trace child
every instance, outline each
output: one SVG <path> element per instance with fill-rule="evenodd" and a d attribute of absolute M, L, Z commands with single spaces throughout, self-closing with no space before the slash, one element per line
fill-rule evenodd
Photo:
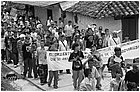
<path fill-rule="evenodd" d="M 85 77 L 82 82 L 81 82 L 79 91 L 93 91 L 92 83 L 91 78 L 91 69 L 84 69 L 84 73 Z"/>
<path fill-rule="evenodd" d="M 83 68 L 82 61 L 81 61 L 84 57 L 83 53 L 80 49 L 80 45 L 76 43 L 74 45 L 73 43 L 72 50 L 74 50 L 70 55 L 69 60 L 67 61 L 72 62 L 72 66 L 73 76 L 72 74 L 73 81 L 73 85 L 75 90 L 78 90 L 81 82 L 83 79 L 83 69 L 82 71 Z"/>
<path fill-rule="evenodd" d="M 114 79 L 110 82 L 110 91 L 123 91 L 124 90 L 123 87 L 124 89 L 123 85 L 124 85 L 122 78 L 121 80 L 121 73 L 118 69 L 118 71 L 116 71 L 116 75 Z"/>

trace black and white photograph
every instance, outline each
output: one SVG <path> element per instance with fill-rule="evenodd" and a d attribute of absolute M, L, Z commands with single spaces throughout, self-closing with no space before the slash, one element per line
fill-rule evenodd
<path fill-rule="evenodd" d="M 45 1 L 31 1 L 25 0 L 27 1 L 1 1 L 1 91 L 139 91 L 139 1 L 75 1 L 53 1 L 49 0 Z"/>

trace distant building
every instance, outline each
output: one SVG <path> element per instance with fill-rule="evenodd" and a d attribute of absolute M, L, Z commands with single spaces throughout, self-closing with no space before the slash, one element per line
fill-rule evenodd
<path fill-rule="evenodd" d="M 102 26 L 103 26 L 104 30 L 105 28 L 109 28 L 111 31 L 118 30 L 122 30 L 122 37 L 126 36 L 124 35 L 129 35 L 130 39 L 133 40 L 138 38 L 138 26 L 139 8 L 139 1 L 80 1 L 73 6 L 65 10 L 66 12 L 66 16 L 67 20 L 72 20 L 76 22 L 78 18 L 78 22 L 77 24 L 81 29 L 86 28 L 88 24 L 93 24 L 93 23 L 97 24 L 97 27 Z M 77 15 L 77 19 L 75 21 L 75 15 Z"/>
<path fill-rule="evenodd" d="M 129 36 L 131 40 L 138 39 L 138 28 L 139 10 L 139 1 L 12 1 L 12 2 L 26 5 L 27 10 L 29 14 L 29 15 L 38 16 L 44 25 L 46 25 L 46 22 L 49 16 L 51 16 L 52 17 L 54 21 L 58 21 L 59 18 L 63 16 L 65 16 L 64 21 L 65 25 L 69 20 L 72 20 L 74 23 L 75 24 L 79 26 L 79 29 L 86 29 L 89 24 L 93 24 L 93 23 L 97 24 L 97 28 L 100 26 L 102 26 L 104 31 L 105 28 L 107 28 L 111 31 L 118 30 L 122 30 L 122 34 L 121 32 L 120 35 L 121 38 L 126 36 L 127 35 Z M 32 13 L 30 14 L 29 12 L 31 11 Z"/>
<path fill-rule="evenodd" d="M 25 5 L 26 9 L 28 13 L 28 17 L 29 16 L 31 15 L 37 17 L 35 16 L 39 17 L 39 18 L 43 24 L 44 25 L 46 25 L 46 21 L 47 21 L 49 16 L 51 16 L 53 20 L 57 20 L 56 21 L 60 18 L 58 17 L 61 17 L 61 7 L 60 9 L 59 4 L 60 2 L 64 2 L 64 1 L 13 1 L 11 2 L 20 4 Z"/>

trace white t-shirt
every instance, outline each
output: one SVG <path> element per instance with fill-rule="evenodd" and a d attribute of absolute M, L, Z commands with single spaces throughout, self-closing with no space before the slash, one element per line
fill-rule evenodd
<path fill-rule="evenodd" d="M 59 51 L 66 51 L 66 48 L 67 48 L 68 44 L 67 44 L 67 41 L 65 40 L 63 41 L 63 43 L 62 43 L 62 41 L 59 41 Z M 65 44 L 63 45 L 63 43 Z M 64 46 L 65 45 L 65 46 Z"/>
<path fill-rule="evenodd" d="M 108 46 L 112 46 L 116 45 L 121 44 L 120 38 L 119 37 L 115 38 L 111 38 L 113 37 L 109 38 L 108 42 Z M 114 39 L 114 40 L 113 41 L 113 39 Z"/>
<path fill-rule="evenodd" d="M 37 50 L 37 52 L 39 56 L 38 55 L 39 59 L 39 64 L 43 64 L 43 65 L 47 64 L 47 57 L 46 50 L 47 52 L 48 48 L 44 47 L 44 49 L 41 49 L 41 47 L 38 47 Z"/>
<path fill-rule="evenodd" d="M 38 33 L 34 32 L 35 33 L 31 32 L 31 37 L 33 37 L 33 39 L 37 39 L 37 34 Z"/>
<path fill-rule="evenodd" d="M 53 20 L 47 20 L 47 26 L 50 26 L 51 24 L 52 21 L 53 23 Z"/>
<path fill-rule="evenodd" d="M 67 36 L 72 36 L 73 32 L 74 34 L 74 30 L 72 26 L 73 25 L 68 26 L 70 25 L 66 25 L 64 29 L 66 31 L 65 34 Z"/>
<path fill-rule="evenodd" d="M 53 34 L 55 34 L 56 30 L 56 28 L 49 27 L 49 31 Z"/>
<path fill-rule="evenodd" d="M 54 36 L 58 39 L 59 38 L 58 31 L 57 33 L 56 31 Z"/>
<path fill-rule="evenodd" d="M 93 91 L 92 84 L 92 80 L 90 80 L 86 77 L 87 78 L 84 78 L 80 84 L 80 91 Z"/>

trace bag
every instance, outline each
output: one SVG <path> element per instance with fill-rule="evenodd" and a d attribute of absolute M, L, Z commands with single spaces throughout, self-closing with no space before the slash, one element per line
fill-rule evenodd
<path fill-rule="evenodd" d="M 63 42 L 64 41 L 61 41 L 66 50 L 67 52 L 67 48 Z"/>
<path fill-rule="evenodd" d="M 116 45 L 117 45 L 117 43 L 114 38 L 112 38 Z"/>
<path fill-rule="evenodd" d="M 81 62 L 78 60 L 74 62 L 74 68 L 80 68 L 81 66 Z"/>
<path fill-rule="evenodd" d="M 89 59 L 88 63 L 89 67 L 95 66 L 97 68 L 101 67 L 101 63 L 99 59 L 96 55 L 93 55 L 95 57 L 95 59 L 97 59 L 95 60 L 93 58 Z M 99 61 L 99 62 L 96 62 Z M 97 61 L 96 60 L 97 60 Z"/>
<path fill-rule="evenodd" d="M 83 65 L 82 64 L 79 58 L 79 57 L 81 54 L 80 50 L 78 53 L 80 54 L 76 57 L 77 59 L 77 60 L 73 62 L 73 67 L 75 68 L 79 68 Z"/>
<path fill-rule="evenodd" d="M 107 65 L 109 71 L 110 70 L 111 70 L 110 64 L 110 60 L 112 57 L 112 56 L 110 57 L 109 57 Z M 124 68 L 125 66 L 122 55 L 121 57 L 122 61 L 121 63 L 121 67 Z M 115 61 L 113 60 L 113 64 L 115 64 Z M 113 56 L 113 57 L 114 60 L 115 56 Z"/>

